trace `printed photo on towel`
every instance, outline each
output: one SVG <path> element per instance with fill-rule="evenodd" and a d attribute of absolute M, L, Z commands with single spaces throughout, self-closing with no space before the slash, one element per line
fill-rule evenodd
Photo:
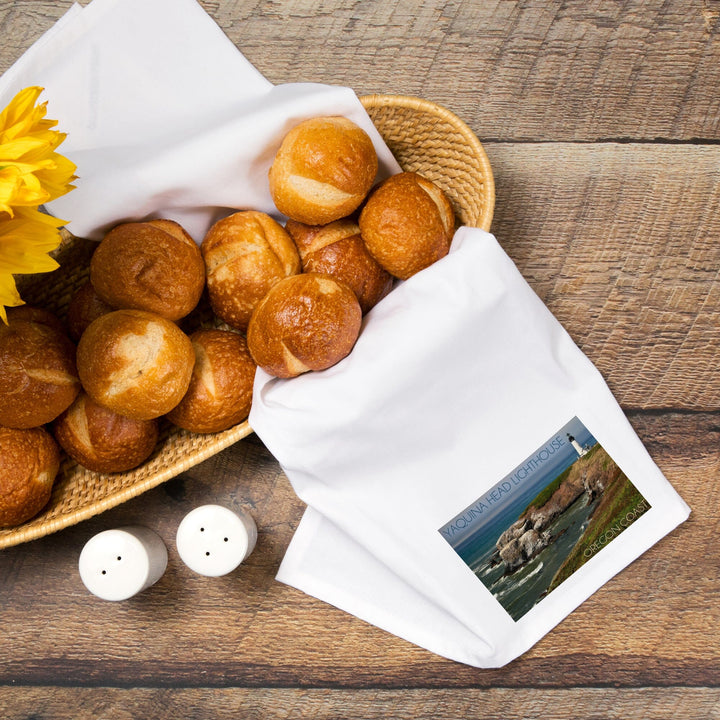
<path fill-rule="evenodd" d="M 438 530 L 442 536 L 514 620 L 518 620 L 649 509 L 649 504 L 578 418 L 574 418 L 488 492 Z"/>

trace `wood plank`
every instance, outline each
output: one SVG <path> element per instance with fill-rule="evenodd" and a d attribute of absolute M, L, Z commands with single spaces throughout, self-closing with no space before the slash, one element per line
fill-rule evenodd
<path fill-rule="evenodd" d="M 717 91 L 720 53 L 718 13 L 714 0 L 689 4 L 683 0 L 637 0 L 539 3 L 526 0 L 515 2 L 412 2 L 402 0 L 380 3 L 348 3 L 341 0 L 296 0 L 284 3 L 202 0 L 201 4 L 256 67 L 274 83 L 308 81 L 352 86 L 360 93 L 383 92 L 417 95 L 444 104 L 462 116 L 482 139 L 582 141 L 615 138 L 687 140 L 695 138 L 720 139 L 720 95 Z M 0 72 L 5 69 L 70 6 L 69 0 L 59 2 L 15 0 L 0 6 L 4 42 L 0 50 Z"/>
<path fill-rule="evenodd" d="M 535 289 L 601 371 L 621 403 L 627 407 L 680 407 L 711 411 L 720 407 L 720 375 L 714 371 L 720 362 L 720 347 L 716 341 L 720 318 L 720 284 L 716 278 L 720 263 L 720 244 L 716 240 L 720 227 L 720 148 L 712 146 L 614 144 L 580 145 L 571 143 L 529 144 L 487 143 L 487 149 L 497 177 L 497 209 L 493 229 Z M 221 22 L 230 23 L 229 14 L 239 8 L 225 4 L 217 7 Z M 42 2 L 35 11 L 43 18 L 52 10 Z M 296 12 L 308 19 L 312 13 L 300 3 Z M 272 12 L 267 22 L 273 28 Z"/>
<path fill-rule="evenodd" d="M 579 720 L 605 718 L 640 718 L 654 720 L 682 717 L 686 720 L 715 720 L 720 717 L 720 691 L 716 688 L 621 689 L 611 688 L 588 688 L 568 690 L 516 689 L 410 690 L 359 690 L 263 688 L 257 689 L 172 689 L 136 688 L 125 690 L 110 688 L 23 688 L 0 688 L 0 707 L 7 708 L 5 720 L 19 720 L 34 717 L 51 717 L 55 720 L 95 720 L 101 717 L 119 719 L 144 717 L 160 720 L 182 717 L 186 720 L 231 720 L 241 717 L 245 720 L 284 720 L 288 718 L 322 720 L 387 720 L 420 720 L 439 717 L 482 718 L 486 720 L 523 720 L 529 717 L 551 717 L 557 720 Z"/>
<path fill-rule="evenodd" d="M 496 176 L 497 202 L 492 230 L 542 299 L 603 374 L 620 402 L 627 407 L 680 407 L 698 410 L 717 410 L 720 406 L 720 345 L 717 341 L 720 324 L 720 147 L 660 146 L 629 144 L 580 145 L 559 143 L 555 144 L 490 144 L 486 146 Z"/>
<path fill-rule="evenodd" d="M 720 607 L 710 600 L 719 592 L 720 560 L 716 552 L 717 520 L 715 510 L 720 500 L 720 425 L 717 414 L 639 413 L 630 418 L 662 469 L 695 511 L 691 519 L 605 586 L 526 655 L 501 670 L 482 671 L 443 660 L 273 580 L 275 571 L 303 509 L 272 457 L 256 438 L 245 440 L 175 480 L 97 518 L 47 538 L 0 553 L 3 611 L 0 615 L 0 684 L 26 684 L 242 686 L 290 685 L 352 687 L 524 687 L 529 682 L 542 687 L 606 684 L 621 686 L 663 685 L 720 686 Z M 100 530 L 133 522 L 153 527 L 165 539 L 171 557 L 167 573 L 154 587 L 125 603 L 107 603 L 90 596 L 81 584 L 75 566 L 84 541 Z M 205 501 L 250 508 L 261 531 L 256 551 L 238 571 L 218 580 L 194 575 L 180 562 L 174 547 L 174 532 L 183 514 Z"/>
<path fill-rule="evenodd" d="M 624 407 L 685 409 L 713 411 L 720 407 L 720 344 L 717 340 L 720 323 L 720 242 L 720 146 L 656 146 L 632 144 L 577 145 L 573 144 L 492 144 L 487 146 L 497 173 L 498 199 L 494 231 L 536 291 L 603 374 Z"/>
<path fill-rule="evenodd" d="M 289 4 L 229 3 L 205 5 L 233 40 L 272 82 L 313 81 L 350 85 L 360 92 L 393 92 L 422 96 L 448 106 L 463 116 L 482 138 L 580 140 L 625 137 L 653 139 L 717 138 L 720 131 L 720 100 L 716 91 L 720 46 L 717 42 L 717 16 L 708 4 L 636 0 L 608 3 L 597 0 L 569 3 L 502 2 L 416 3 L 404 1 L 379 4 L 308 1 Z"/>

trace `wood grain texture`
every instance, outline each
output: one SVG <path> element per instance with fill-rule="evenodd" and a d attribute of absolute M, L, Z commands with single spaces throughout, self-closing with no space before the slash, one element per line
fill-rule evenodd
<path fill-rule="evenodd" d="M 418 720 L 453 717 L 468 720 L 522 720 L 551 717 L 555 720 L 566 720 L 641 717 L 645 720 L 662 720 L 681 717 L 685 720 L 717 720 L 720 716 L 720 691 L 713 688 L 632 689 L 514 690 L 505 688 L 421 691 L 417 690 L 358 690 L 261 688 L 257 689 L 195 689 L 175 690 L 144 688 L 123 690 L 112 688 L 73 689 L 59 688 L 0 688 L 0 707 L 6 707 L 5 720 L 26 720 L 30 718 L 51 718 L 55 720 L 132 720 L 136 718 L 182 718 L 186 720 L 206 720 L 211 707 L 213 720 L 285 720 L 289 718 L 312 718 L 316 720 Z"/>
<path fill-rule="evenodd" d="M 517 141 L 537 139 L 578 140 L 625 137 L 655 139 L 718 138 L 720 131 L 720 99 L 717 94 L 716 66 L 720 58 L 720 45 L 717 41 L 717 2 L 704 0 L 592 2 L 429 2 L 347 3 L 316 0 L 283 3 L 209 2 L 204 4 L 253 63 L 274 83 L 302 80 L 351 85 L 362 93 L 393 91 L 432 99 L 460 113 L 482 137 Z"/>
<path fill-rule="evenodd" d="M 700 410 L 720 409 L 720 344 L 717 337 L 720 321 L 720 147 L 619 144 L 490 144 L 485 145 L 495 174 L 498 200 L 492 230 L 535 290 L 603 374 L 621 404 L 629 408 L 678 407 Z"/>
<path fill-rule="evenodd" d="M 716 72 L 720 59 L 720 2 L 716 0 L 600 0 L 544 3 L 531 0 L 424 2 L 401 0 L 379 3 L 337 0 L 221 0 L 202 0 L 202 5 L 255 66 L 273 83 L 309 81 L 352 86 L 361 94 L 387 92 L 416 95 L 445 105 L 465 119 L 482 139 L 521 141 L 545 140 L 582 141 L 619 138 L 717 141 L 720 137 L 720 100 Z M 4 41 L 0 51 L 0 71 L 5 69 L 70 6 L 69 0 L 16 0 L 0 5 L 0 26 Z"/>
<path fill-rule="evenodd" d="M 499 670 L 482 671 L 443 660 L 273 580 L 274 574 L 303 509 L 275 462 L 256 438 L 245 440 L 175 480 L 93 520 L 33 543 L 31 548 L 9 548 L 0 555 L 0 579 L 4 605 L 0 620 L 0 684 L 38 684 L 202 686 L 421 687 L 524 687 L 530 682 L 537 687 L 679 685 L 696 687 L 720 685 L 720 608 L 707 602 L 717 590 L 720 560 L 714 550 L 717 532 L 716 508 L 720 499 L 720 417 L 716 414 L 658 414 L 637 412 L 630 419 L 662 469 L 695 511 L 691 519 L 611 581 L 522 658 Z M 154 527 L 166 541 L 171 556 L 168 571 L 156 585 L 126 603 L 106 603 L 86 593 L 75 568 L 83 543 L 99 530 L 135 522 Z M 194 575 L 180 562 L 174 547 L 174 531 L 185 512 L 204 501 L 251 509 L 260 529 L 257 550 L 236 573 L 217 580 Z"/>

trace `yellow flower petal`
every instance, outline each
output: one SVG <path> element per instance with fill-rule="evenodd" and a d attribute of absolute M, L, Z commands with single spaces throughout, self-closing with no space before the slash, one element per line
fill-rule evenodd
<path fill-rule="evenodd" d="M 75 164 L 54 151 L 65 138 L 66 134 L 50 129 L 57 125 L 57 121 L 45 118 L 46 104 L 34 105 L 43 88 L 31 87 L 20 91 L 0 115 L 0 168 L 10 164 L 16 165 L 24 177 L 25 191 L 17 203 L 23 205 L 44 203 L 63 195 L 72 189 L 71 181 L 75 179 Z"/>
<path fill-rule="evenodd" d="M 5 307 L 15 307 L 24 304 L 17 290 L 15 281 L 12 275 L 6 274 L 0 271 L 0 317 L 6 325 L 8 322 Z"/>
<path fill-rule="evenodd" d="M 38 206 L 69 192 L 77 167 L 68 159 L 55 151 L 65 138 L 65 134 L 54 130 L 57 121 L 45 117 L 48 103 L 36 104 L 43 88 L 29 87 L 20 91 L 0 114 L 0 318 L 7 323 L 5 307 L 22 304 L 13 275 L 52 271 L 59 265 L 48 255 L 60 244 L 59 228 L 67 222 L 38 211 Z"/>
<path fill-rule="evenodd" d="M 53 271 L 59 267 L 58 263 L 48 255 L 40 252 L 36 255 L 30 255 L 25 248 L 17 254 L 13 254 L 11 248 L 7 251 L 0 247 L 0 276 L 9 275 L 28 275 Z"/>
<path fill-rule="evenodd" d="M 42 92 L 42 88 L 37 86 L 30 86 L 19 91 L 5 109 L 0 114 L 0 125 L 10 125 L 33 108 L 37 99 Z"/>
<path fill-rule="evenodd" d="M 0 116 L 0 141 L 5 142 L 31 133 L 35 127 L 43 127 L 47 124 L 42 121 L 46 111 L 44 105 L 27 107 L 27 101 L 32 100 L 33 104 L 39 93 L 26 94 L 22 90 L 11 102 L 4 112 Z M 33 90 L 40 90 L 38 87 Z"/>
<path fill-rule="evenodd" d="M 27 163 L 27 154 L 32 153 L 36 153 L 41 157 L 45 155 L 51 150 L 50 141 L 30 135 L 8 141 L 0 144 L 0 163 L 4 163 L 8 161 L 24 159 Z"/>
<path fill-rule="evenodd" d="M 0 223 L 0 272 L 23 273 L 44 272 L 57 266 L 56 261 L 46 255 L 59 245 L 61 238 L 57 227 L 64 222 L 33 209 L 19 208 L 15 217 Z"/>
<path fill-rule="evenodd" d="M 60 219 L 56 217 L 40 211 L 36 208 L 31 208 L 21 207 L 16 209 L 16 215 L 24 219 L 33 223 L 45 225 L 56 229 L 65 225 L 68 221 Z M 0 222 L 0 234 L 2 230 L 2 225 Z"/>
<path fill-rule="evenodd" d="M 13 212 L 12 206 L 18 193 L 23 185 L 19 171 L 13 167 L 4 167 L 0 169 L 0 212 L 6 212 L 12 218 Z"/>
<path fill-rule="evenodd" d="M 76 179 L 75 172 L 77 168 L 73 163 L 63 156 L 56 154 L 55 159 L 54 167 L 50 168 L 41 168 L 35 174 L 41 184 L 43 190 L 49 194 L 49 199 L 42 201 L 44 203 L 53 200 L 65 194 L 75 188 L 71 183 Z"/>

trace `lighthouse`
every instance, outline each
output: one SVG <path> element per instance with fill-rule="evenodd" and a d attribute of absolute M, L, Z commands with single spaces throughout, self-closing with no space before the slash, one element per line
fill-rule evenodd
<path fill-rule="evenodd" d="M 587 452 L 586 450 L 582 448 L 576 439 L 571 435 L 567 433 L 568 440 L 576 451 L 579 457 L 583 457 Z"/>

